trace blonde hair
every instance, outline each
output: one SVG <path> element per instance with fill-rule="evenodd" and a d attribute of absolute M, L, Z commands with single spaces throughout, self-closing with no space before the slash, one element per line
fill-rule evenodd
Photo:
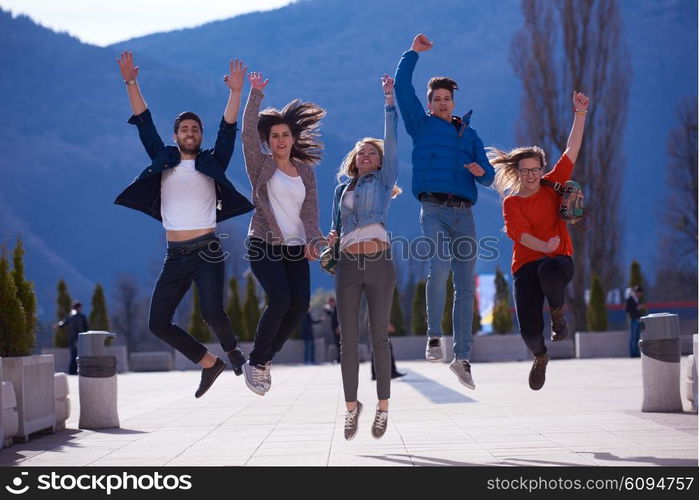
<path fill-rule="evenodd" d="M 503 198 L 508 195 L 516 193 L 520 191 L 522 187 L 522 183 L 518 170 L 520 161 L 529 158 L 538 158 L 542 169 L 545 169 L 546 165 L 545 153 L 542 148 L 535 146 L 528 147 L 519 147 L 507 152 L 501 150 L 494 147 L 490 147 L 486 148 L 489 161 L 494 168 L 495 172 L 495 177 L 492 186 L 499 194 Z"/>
<path fill-rule="evenodd" d="M 380 139 L 369 137 L 365 137 L 356 143 L 353 149 L 349 151 L 343 160 L 339 169 L 337 176 L 338 181 L 342 182 L 343 177 L 349 177 L 353 182 L 357 180 L 359 176 L 359 171 L 356 163 L 357 155 L 362 146 L 368 144 L 374 146 L 378 151 L 381 165 L 383 164 L 384 148 L 384 141 Z M 391 194 L 391 198 L 395 198 L 402 193 L 402 189 L 395 183 Z"/>

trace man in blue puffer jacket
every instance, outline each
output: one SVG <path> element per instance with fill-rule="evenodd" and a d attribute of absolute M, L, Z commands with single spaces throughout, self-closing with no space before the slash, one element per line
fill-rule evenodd
<path fill-rule="evenodd" d="M 474 286 L 473 274 L 478 252 L 472 208 L 477 200 L 476 182 L 488 187 L 494 181 L 494 169 L 488 162 L 482 141 L 470 125 L 471 110 L 462 118 L 451 115 L 454 109 L 453 92 L 459 88 L 454 80 L 446 77 L 433 77 L 428 83 L 428 114 L 424 110 L 412 84 L 412 77 L 419 53 L 431 49 L 432 43 L 424 34 L 418 34 L 414 39 L 410 50 L 404 53 L 399 63 L 395 78 L 395 93 L 406 129 L 413 141 L 412 160 L 413 164 L 412 193 L 421 203 L 420 219 L 423 235 L 431 244 L 432 252 L 426 291 L 428 330 L 428 340 L 425 353 L 427 361 L 438 362 L 443 359 L 441 321 L 446 299 L 446 284 L 450 269 L 453 273 L 454 291 L 453 324 L 455 357 L 450 366 L 460 382 L 471 389 L 475 389 L 470 364 Z"/>

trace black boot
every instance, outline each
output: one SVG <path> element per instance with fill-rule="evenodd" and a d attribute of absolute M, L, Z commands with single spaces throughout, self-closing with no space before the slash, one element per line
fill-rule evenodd
<path fill-rule="evenodd" d="M 235 374 L 238 376 L 242 375 L 243 371 L 243 366 L 246 362 L 245 356 L 239 347 L 235 347 L 232 351 L 227 352 L 228 358 Z"/>

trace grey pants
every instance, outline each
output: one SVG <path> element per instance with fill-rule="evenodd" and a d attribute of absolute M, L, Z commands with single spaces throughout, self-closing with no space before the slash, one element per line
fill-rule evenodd
<path fill-rule="evenodd" d="M 340 255 L 335 277 L 338 319 L 341 331 L 341 369 L 346 403 L 357 401 L 358 375 L 359 370 L 358 351 L 359 314 L 362 292 L 367 298 L 370 339 L 373 353 L 377 383 L 377 396 L 381 400 L 390 398 L 391 367 L 391 358 L 388 334 L 388 327 L 396 278 L 389 249 L 373 254 L 348 254 L 344 252 Z"/>

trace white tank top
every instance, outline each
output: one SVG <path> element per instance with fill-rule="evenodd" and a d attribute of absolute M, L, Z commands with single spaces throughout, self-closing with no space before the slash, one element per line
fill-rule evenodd
<path fill-rule="evenodd" d="M 388 234 L 382 223 L 375 223 L 364 226 L 361 226 L 340 238 L 340 250 L 343 250 L 349 246 L 356 243 L 377 239 L 386 242 L 390 242 Z M 355 191 L 348 191 L 343 194 L 341 210 L 345 211 L 349 211 L 353 210 L 355 197 Z"/>
<path fill-rule="evenodd" d="M 195 160 L 183 160 L 176 166 L 163 172 L 161 180 L 161 213 L 164 229 L 169 230 L 182 230 L 205 229 L 216 227 L 216 208 L 215 183 L 213 179 L 195 170 Z"/>
<path fill-rule="evenodd" d="M 301 176 L 289 176 L 278 168 L 267 184 L 269 199 L 277 223 L 282 234 L 284 245 L 302 245 L 306 243 L 306 235 L 303 222 L 300 217 L 301 209 L 306 196 L 306 189 Z"/>

